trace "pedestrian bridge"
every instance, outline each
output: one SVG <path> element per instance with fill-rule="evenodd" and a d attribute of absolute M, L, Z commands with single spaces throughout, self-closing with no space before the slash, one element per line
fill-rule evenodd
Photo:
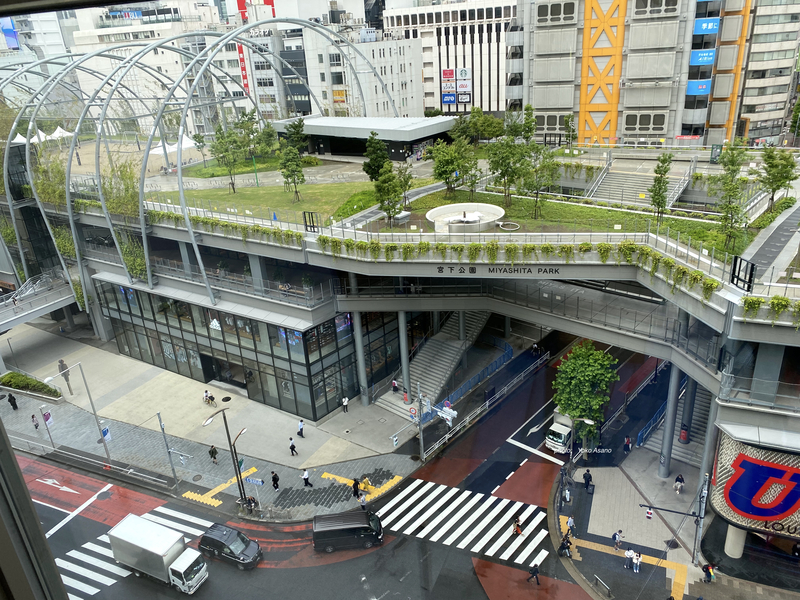
<path fill-rule="evenodd" d="M 54 269 L 29 279 L 15 292 L 0 296 L 0 331 L 6 331 L 16 326 L 45 315 L 58 309 L 66 307 L 75 302 L 75 296 L 67 278 L 61 269 Z"/>

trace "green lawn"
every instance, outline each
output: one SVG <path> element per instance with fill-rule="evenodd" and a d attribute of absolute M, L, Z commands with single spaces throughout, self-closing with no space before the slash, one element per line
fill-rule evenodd
<path fill-rule="evenodd" d="M 626 211 L 612 211 L 601 208 L 578 206 L 556 202 L 545 202 L 543 210 L 544 219 L 532 220 L 532 199 L 514 198 L 511 208 L 505 208 L 503 196 L 475 193 L 475 201 L 502 206 L 506 211 L 505 218 L 520 224 L 522 232 L 617 232 L 647 231 L 647 221 L 651 220 L 651 231 L 655 231 L 655 216 Z M 680 231 L 681 241 L 688 241 L 688 237 L 692 238 L 693 246 L 699 246 L 700 241 L 709 252 L 713 247 L 724 255 L 724 238 L 719 232 L 718 224 L 665 217 L 660 232 L 664 235 L 668 226 L 671 238 L 676 238 Z M 469 191 L 458 190 L 448 197 L 443 190 L 411 202 L 412 220 L 421 221 L 428 210 L 441 205 L 469 201 Z M 747 231 L 741 235 L 736 245 L 734 254 L 740 254 L 749 244 L 758 231 Z M 621 229 L 614 229 L 617 224 Z"/>
<path fill-rule="evenodd" d="M 251 211 L 254 215 L 269 218 L 266 209 L 277 210 L 316 211 L 320 213 L 324 218 L 333 214 L 355 192 L 373 189 L 371 182 L 348 182 L 350 183 L 312 184 L 298 186 L 303 200 L 298 203 L 293 203 L 293 192 L 284 192 L 283 186 L 274 186 L 237 188 L 237 194 L 230 194 L 227 189 L 187 190 L 186 195 L 188 204 L 192 205 L 195 198 L 204 206 L 209 205 L 212 209 L 224 212 L 227 207 L 236 207 L 240 215 L 246 210 Z M 177 204 L 178 192 L 161 192 L 159 197 L 167 197 Z"/>
<path fill-rule="evenodd" d="M 227 171 L 224 167 L 218 167 L 215 159 L 207 159 L 205 162 L 206 166 L 200 163 L 183 169 L 183 176 L 194 178 L 209 178 L 229 175 Z M 280 160 L 277 156 L 256 157 L 256 167 L 258 172 L 266 172 L 279 170 L 279 164 Z M 252 159 L 249 159 L 237 165 L 235 171 L 236 175 L 254 175 L 253 163 Z"/>

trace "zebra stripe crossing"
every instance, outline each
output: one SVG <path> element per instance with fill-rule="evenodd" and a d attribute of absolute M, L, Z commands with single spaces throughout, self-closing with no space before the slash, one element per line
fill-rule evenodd
<path fill-rule="evenodd" d="M 63 582 L 68 591 L 68 600 L 83 600 L 100 592 L 103 586 L 110 586 L 133 573 L 115 562 L 112 553 L 108 536 L 104 534 L 92 541 L 84 543 L 80 549 L 74 549 L 67 552 L 65 558 L 56 558 L 55 561 Z M 214 522 L 164 507 L 157 507 L 142 517 L 175 530 L 186 536 L 199 537 Z M 193 538 L 185 537 L 186 543 L 190 542 Z"/>
<path fill-rule="evenodd" d="M 549 556 L 549 551 L 540 547 L 548 535 L 547 529 L 542 527 L 546 514 L 542 508 L 521 502 L 419 480 L 415 480 L 377 512 L 385 529 L 395 533 L 417 537 L 467 550 L 475 554 L 526 565 L 541 564 Z M 523 535 L 515 535 L 511 529 L 514 518 L 519 518 Z"/>

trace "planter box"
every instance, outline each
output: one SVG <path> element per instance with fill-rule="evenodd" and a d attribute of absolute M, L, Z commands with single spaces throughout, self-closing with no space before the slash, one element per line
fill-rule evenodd
<path fill-rule="evenodd" d="M 66 400 L 63 395 L 56 398 L 25 390 L 21 390 L 4 386 L 0 386 L 0 393 L 6 393 L 4 394 L 12 393 L 16 396 L 23 396 L 40 401 L 58 405 L 64 403 Z"/>

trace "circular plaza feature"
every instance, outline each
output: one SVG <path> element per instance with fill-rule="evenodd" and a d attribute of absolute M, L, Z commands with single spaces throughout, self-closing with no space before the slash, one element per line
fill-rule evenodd
<path fill-rule="evenodd" d="M 441 206 L 432 209 L 426 213 L 426 219 L 433 224 L 436 232 L 449 233 L 473 233 L 486 231 L 494 228 L 499 220 L 504 216 L 505 212 L 501 207 L 492 204 L 478 203 L 458 203 Z"/>

